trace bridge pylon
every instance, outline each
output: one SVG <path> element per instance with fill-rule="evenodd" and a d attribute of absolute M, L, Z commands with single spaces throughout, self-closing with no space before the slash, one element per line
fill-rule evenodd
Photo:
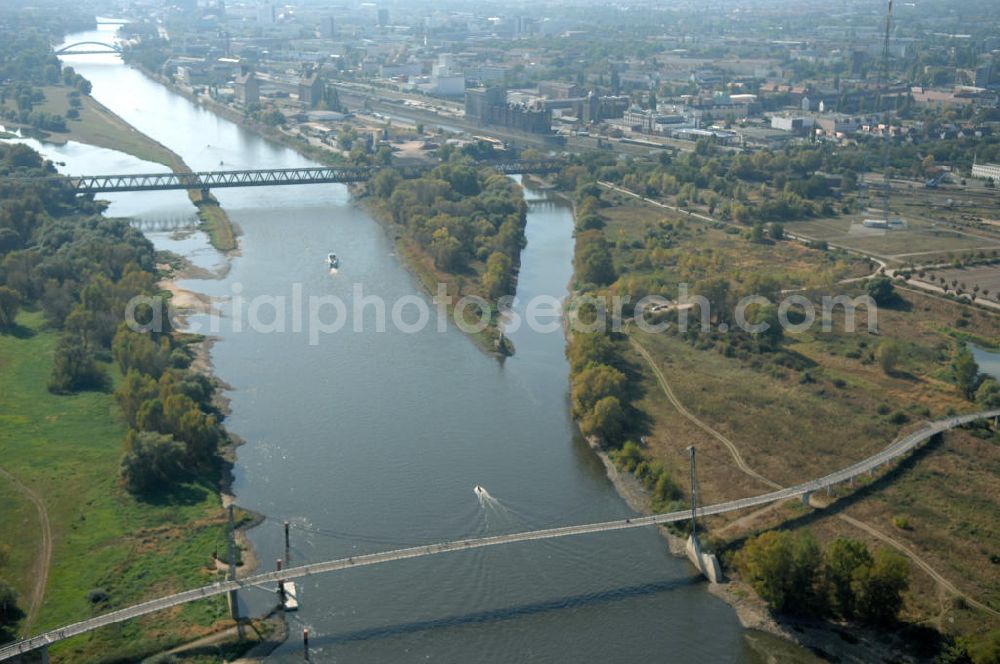
<path fill-rule="evenodd" d="M 687 448 L 690 454 L 691 517 L 691 532 L 686 544 L 686 552 L 689 558 L 702 575 L 706 577 L 711 583 L 719 583 L 722 579 L 721 567 L 715 554 L 702 552 L 698 535 L 697 526 L 698 489 L 696 470 L 696 451 L 693 445 Z"/>
<path fill-rule="evenodd" d="M 232 581 L 236 579 L 236 559 L 237 551 L 235 539 L 234 514 L 234 508 L 233 504 L 229 504 L 227 509 L 228 517 L 228 534 L 229 562 L 228 580 Z M 231 618 L 235 621 L 237 628 L 238 636 L 241 641 L 244 639 L 244 628 L 240 617 L 237 590 L 232 590 L 227 594 Z"/>

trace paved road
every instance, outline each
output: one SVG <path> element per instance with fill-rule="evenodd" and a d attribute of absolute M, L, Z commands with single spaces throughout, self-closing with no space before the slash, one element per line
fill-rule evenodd
<path fill-rule="evenodd" d="M 689 509 L 664 514 L 493 536 L 466 539 L 381 552 L 305 565 L 256 575 L 237 580 L 220 582 L 136 605 L 73 624 L 0 648 L 0 662 L 22 653 L 106 626 L 194 601 L 291 579 L 408 559 L 507 544 L 644 527 L 682 521 L 691 517 Z M 1000 417 L 1000 409 L 938 420 L 892 443 L 875 455 L 826 476 L 791 487 L 756 496 L 698 508 L 699 517 L 739 510 L 810 494 L 867 473 L 911 451 L 936 434 L 979 419 Z"/>

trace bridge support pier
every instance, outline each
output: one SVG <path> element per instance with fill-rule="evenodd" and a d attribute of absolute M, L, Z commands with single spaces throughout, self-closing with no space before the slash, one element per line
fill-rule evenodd
<path fill-rule="evenodd" d="M 812 493 L 811 491 L 802 494 L 801 498 L 802 504 L 806 506 L 810 506 L 810 500 Z"/>
<path fill-rule="evenodd" d="M 49 664 L 50 660 L 49 657 L 48 646 L 47 645 L 40 647 L 41 664 Z"/>

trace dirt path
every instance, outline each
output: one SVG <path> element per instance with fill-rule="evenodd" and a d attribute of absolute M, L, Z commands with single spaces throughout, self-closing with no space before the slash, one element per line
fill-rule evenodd
<path fill-rule="evenodd" d="M 780 485 L 762 476 L 747 465 L 738 448 L 730 439 L 712 428 L 685 408 L 674 394 L 656 362 L 649 353 L 633 336 L 629 335 L 629 339 L 632 345 L 644 358 L 653 372 L 663 392 L 672 405 L 687 419 L 723 444 L 729 451 L 739 469 L 746 474 L 774 489 L 782 489 Z"/>
<path fill-rule="evenodd" d="M 633 336 L 629 335 L 629 340 L 632 345 L 644 358 L 653 372 L 665 395 L 673 406 L 686 418 L 721 442 L 729 451 L 738 468 L 747 475 L 775 489 L 784 488 L 762 476 L 747 465 L 738 448 L 732 441 L 699 419 L 684 407 L 674 394 L 656 362 L 651 355 Z M 965 593 L 944 577 L 914 551 L 898 540 L 870 525 L 841 512 L 835 516 L 841 520 L 867 533 L 894 548 L 912 561 L 948 593 L 965 600 L 968 604 L 999 618 L 1000 613 Z M 749 515 L 755 516 L 770 509 L 770 506 Z"/>
<path fill-rule="evenodd" d="M 0 467 L 0 475 L 7 480 L 33 503 L 38 514 L 41 533 L 39 545 L 39 552 L 36 558 L 33 570 L 33 575 L 35 583 L 31 593 L 30 602 L 21 632 L 26 636 L 30 634 L 34 623 L 40 610 L 45 591 L 52 555 L 52 540 L 51 529 L 46 506 L 40 495 L 22 483 L 18 479 Z"/>

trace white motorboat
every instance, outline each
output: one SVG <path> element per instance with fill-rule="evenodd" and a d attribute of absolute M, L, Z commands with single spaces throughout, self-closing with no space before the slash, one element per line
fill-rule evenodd
<path fill-rule="evenodd" d="M 339 266 L 339 259 L 335 253 L 330 252 L 326 259 L 327 264 L 332 268 L 335 268 Z"/>

